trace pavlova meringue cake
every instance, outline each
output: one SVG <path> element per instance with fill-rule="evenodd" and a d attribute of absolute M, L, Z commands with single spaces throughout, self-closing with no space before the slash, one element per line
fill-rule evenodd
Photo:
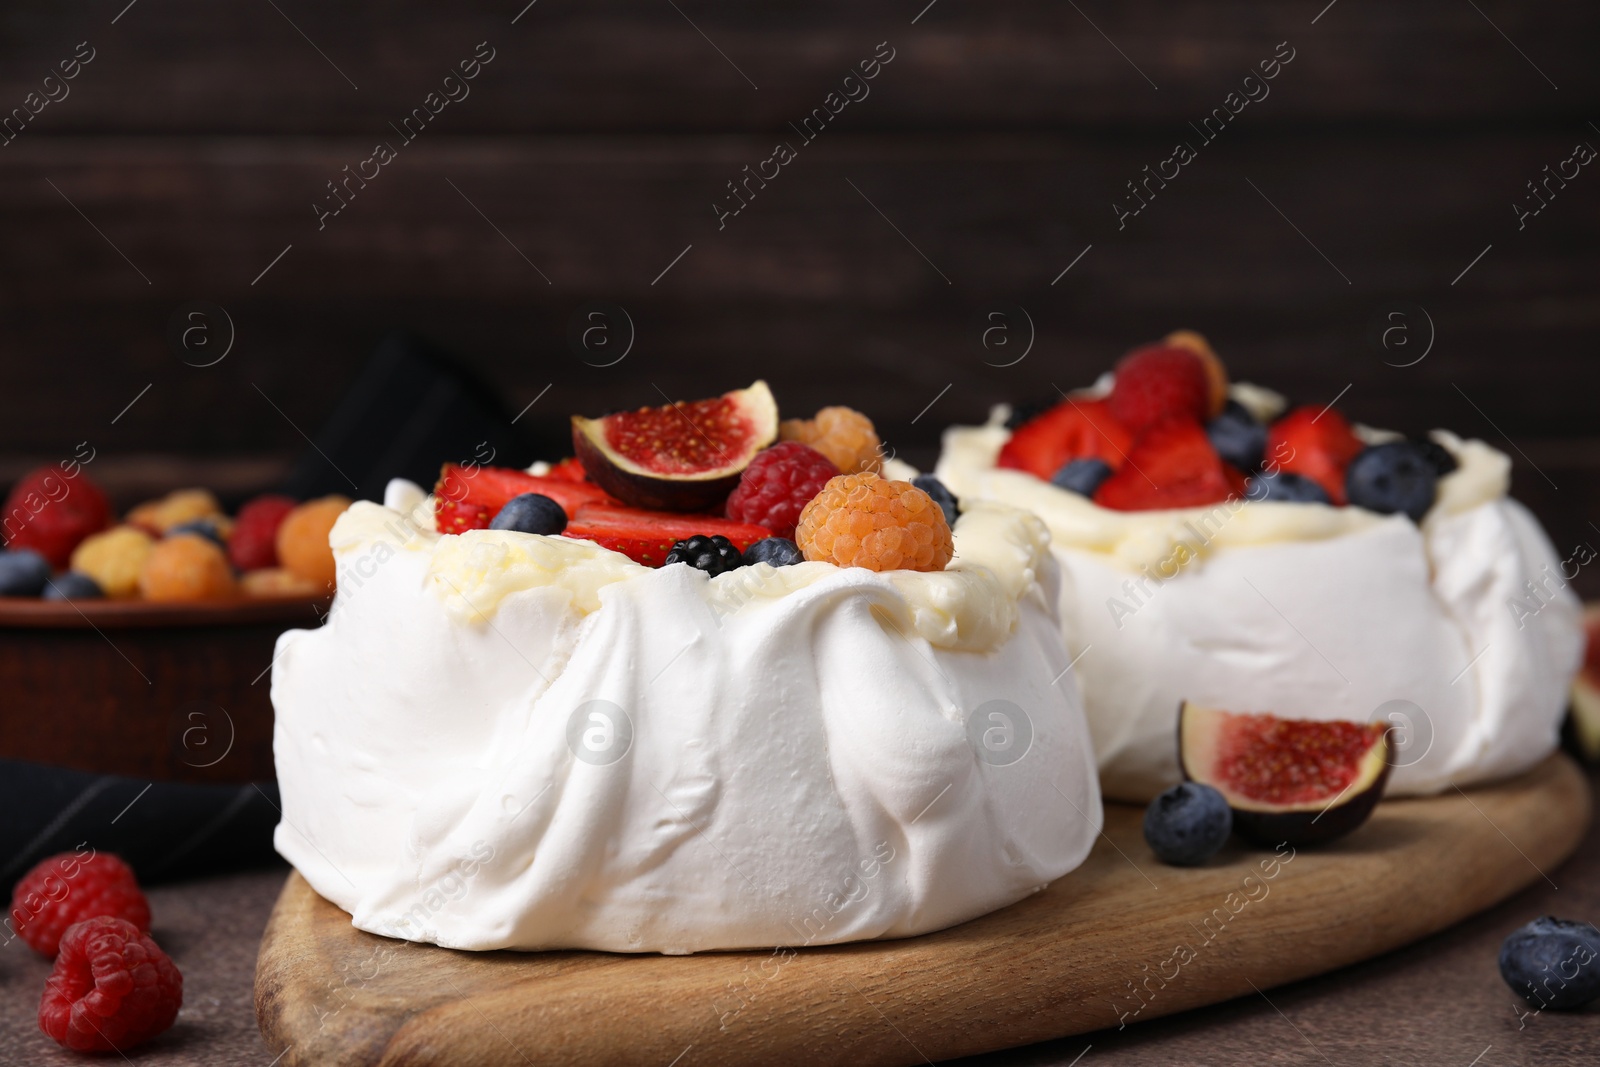
<path fill-rule="evenodd" d="M 1205 340 L 1186 332 L 1129 355 L 1108 378 L 1010 430 L 1001 411 L 990 425 L 947 430 L 937 474 L 957 495 L 1021 506 L 1045 519 L 1063 575 L 1060 614 L 1081 685 L 1107 797 L 1143 801 L 1179 780 L 1175 726 L 1180 702 L 1301 719 L 1390 721 L 1395 752 L 1389 794 L 1421 794 L 1516 774 L 1554 750 L 1570 684 L 1583 653 L 1578 600 L 1565 586 L 1585 558 L 1562 558 L 1528 511 L 1510 497 L 1508 456 L 1485 444 L 1438 430 L 1421 442 L 1349 424 L 1330 405 L 1289 410 L 1275 393 L 1227 380 Z"/>
<path fill-rule="evenodd" d="M 973 504 L 949 530 L 940 503 L 919 488 L 880 477 L 860 421 L 802 420 L 780 432 L 769 393 L 759 386 L 712 401 L 575 422 L 582 462 L 525 472 L 448 467 L 433 496 L 399 482 L 383 504 L 357 502 L 331 531 L 341 581 L 325 625 L 281 636 L 272 682 L 282 817 L 275 844 L 313 886 L 367 931 L 463 949 L 585 949 L 671 953 L 901 937 L 947 927 L 1016 901 L 1070 871 L 1086 857 L 1102 823 L 1093 756 L 1057 616 L 1057 572 L 1041 521 L 1005 504 Z M 698 500 L 695 514 L 628 506 L 648 490 L 658 507 L 682 492 Z M 734 467 L 725 505 L 705 484 Z M 699 434 L 716 448 L 715 461 L 696 449 Z"/>

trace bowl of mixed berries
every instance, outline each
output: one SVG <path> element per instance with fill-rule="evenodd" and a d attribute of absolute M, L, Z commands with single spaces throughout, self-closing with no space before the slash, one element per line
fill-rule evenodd
<path fill-rule="evenodd" d="M 257 496 L 230 514 L 206 489 L 182 489 L 118 514 L 106 493 L 75 463 L 32 470 L 11 489 L 0 512 L 0 630 L 0 681 L 21 707 L 38 709 L 0 720 L 0 756 L 104 773 L 177 780 L 243 781 L 271 779 L 271 709 L 265 677 L 277 635 L 291 625 L 313 623 L 326 609 L 336 579 L 327 532 L 350 502 L 336 496 L 302 503 L 279 495 Z"/>

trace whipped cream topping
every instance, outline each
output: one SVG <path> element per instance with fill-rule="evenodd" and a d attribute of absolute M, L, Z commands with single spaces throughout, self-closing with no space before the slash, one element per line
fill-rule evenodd
<path fill-rule="evenodd" d="M 1394 722 L 1398 753 L 1389 793 L 1421 794 L 1518 773 L 1552 752 L 1583 645 L 1578 602 L 1561 576 L 1572 574 L 1527 510 L 1508 497 L 1510 460 L 1492 447 L 1438 430 L 1431 436 L 1457 458 L 1458 469 L 1440 480 L 1436 502 L 1421 524 L 1356 508 L 1242 500 L 1203 508 L 1119 512 L 994 462 L 1010 432 L 993 424 L 947 430 L 937 473 L 961 499 L 999 500 L 1027 508 L 1045 519 L 1063 572 L 1061 610 L 1064 638 L 1075 657 L 1106 796 L 1142 802 L 1178 780 L 1175 709 L 1183 698 L 1235 711 L 1267 711 L 1286 717 Z M 1251 402 L 1265 406 L 1261 390 L 1245 387 Z"/>
<path fill-rule="evenodd" d="M 1102 823 L 1092 752 L 1056 615 L 1058 573 L 1040 520 L 1005 506 L 976 506 L 955 525 L 956 561 L 944 573 L 874 572 L 813 562 L 780 569 L 762 563 L 712 578 L 683 565 L 652 570 L 587 542 L 493 530 L 441 537 L 399 510 L 357 502 L 330 535 L 340 570 L 338 594 L 325 626 L 280 637 L 272 684 L 276 760 L 284 809 L 275 844 L 321 894 L 351 913 L 359 929 L 454 947 L 682 952 L 907 936 L 948 926 L 1013 902 L 1078 866 Z M 425 520 L 427 501 L 401 484 L 385 496 Z"/>

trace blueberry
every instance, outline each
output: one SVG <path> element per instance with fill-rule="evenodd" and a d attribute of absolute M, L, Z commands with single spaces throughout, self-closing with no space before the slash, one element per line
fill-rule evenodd
<path fill-rule="evenodd" d="M 0 552 L 0 596 L 35 597 L 40 595 L 51 575 L 50 564 L 39 554 L 29 548 Z"/>
<path fill-rule="evenodd" d="M 738 548 L 722 535 L 696 535 L 687 539 L 676 542 L 665 558 L 665 564 L 683 563 L 714 576 L 739 568 L 745 563 Z"/>
<path fill-rule="evenodd" d="M 794 541 L 786 538 L 772 537 L 753 542 L 742 554 L 743 560 L 746 564 L 751 564 L 764 562 L 776 567 L 790 566 L 804 561 L 803 555 Z"/>
<path fill-rule="evenodd" d="M 69 572 L 54 579 L 48 584 L 43 593 L 43 599 L 50 601 L 59 601 L 97 599 L 103 598 L 104 594 L 99 584 L 90 576 L 77 572 Z"/>
<path fill-rule="evenodd" d="M 1510 934 L 1503 943 L 1499 955 L 1499 967 L 1503 978 L 1512 990 L 1536 1008 L 1562 1010 L 1580 1007 L 1600 998 L 1600 930 L 1590 923 L 1563 920 L 1548 916 L 1536 919 Z"/>
<path fill-rule="evenodd" d="M 566 528 L 568 520 L 565 510 L 551 498 L 537 493 L 525 493 L 514 497 L 503 506 L 490 522 L 489 529 L 513 531 L 532 534 L 553 535 L 559 534 Z"/>
<path fill-rule="evenodd" d="M 1183 866 L 1199 865 L 1216 853 L 1226 842 L 1232 830 L 1232 812 L 1222 794 L 1211 786 L 1192 782 L 1184 782 L 1165 791 L 1151 801 L 1144 814 L 1143 827 L 1145 839 L 1160 860 L 1170 865 Z"/>
<path fill-rule="evenodd" d="M 921 475 L 912 479 L 912 484 L 930 496 L 940 507 L 943 512 L 948 525 L 955 526 L 959 513 L 958 500 L 937 477 L 930 475 Z"/>
<path fill-rule="evenodd" d="M 1221 413 L 1207 425 L 1207 434 L 1212 444 L 1222 459 L 1242 471 L 1251 472 L 1261 468 L 1268 430 L 1240 402 L 1229 399 Z"/>
<path fill-rule="evenodd" d="M 186 534 L 198 535 L 211 541 L 220 547 L 227 548 L 226 539 L 215 519 L 208 518 L 200 518 L 172 526 L 166 532 L 166 536 L 174 536 Z"/>
<path fill-rule="evenodd" d="M 1098 458 L 1080 458 L 1068 462 L 1056 471 L 1051 480 L 1053 485 L 1091 498 L 1095 492 L 1111 473 L 1110 466 Z"/>
<path fill-rule="evenodd" d="M 1331 504 L 1330 498 L 1321 485 L 1312 479 L 1295 473 L 1279 471 L 1275 472 L 1263 472 L 1250 476 L 1246 484 L 1246 498 L 1252 501 L 1266 501 L 1294 503 L 1312 503 Z"/>
<path fill-rule="evenodd" d="M 1413 442 L 1393 441 L 1366 448 L 1353 459 L 1346 470 L 1346 493 L 1350 504 L 1383 514 L 1403 513 L 1419 523 L 1435 501 L 1438 474 L 1426 455 Z"/>
<path fill-rule="evenodd" d="M 1413 438 L 1409 442 L 1416 447 L 1428 461 L 1440 478 L 1454 472 L 1458 466 L 1456 459 L 1446 448 L 1429 438 Z"/>

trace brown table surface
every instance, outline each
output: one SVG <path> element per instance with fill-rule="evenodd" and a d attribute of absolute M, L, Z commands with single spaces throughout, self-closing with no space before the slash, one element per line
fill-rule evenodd
<path fill-rule="evenodd" d="M 1598 818 L 1574 858 L 1507 903 L 1403 950 L 1319 978 L 1165 1019 L 961 1061 L 965 1065 L 1092 1066 L 1107 1064 L 1333 1064 L 1337 1065 L 1416 1064 L 1474 1067 L 1595 1064 L 1600 1058 L 1600 1005 L 1572 1013 L 1527 1014 L 1499 977 L 1495 959 L 1504 935 L 1539 914 L 1600 922 L 1600 823 Z M 274 1061 L 255 1028 L 252 993 L 257 944 L 287 868 L 238 874 L 151 889 L 156 939 L 171 953 L 185 975 L 186 999 L 175 1028 L 129 1057 L 142 1064 L 266 1067 Z M 37 1002 L 50 966 L 17 939 L 0 950 L 0 1065 L 84 1062 L 50 1042 L 36 1027 Z M 1590 777 L 1600 796 L 1600 776 Z"/>

